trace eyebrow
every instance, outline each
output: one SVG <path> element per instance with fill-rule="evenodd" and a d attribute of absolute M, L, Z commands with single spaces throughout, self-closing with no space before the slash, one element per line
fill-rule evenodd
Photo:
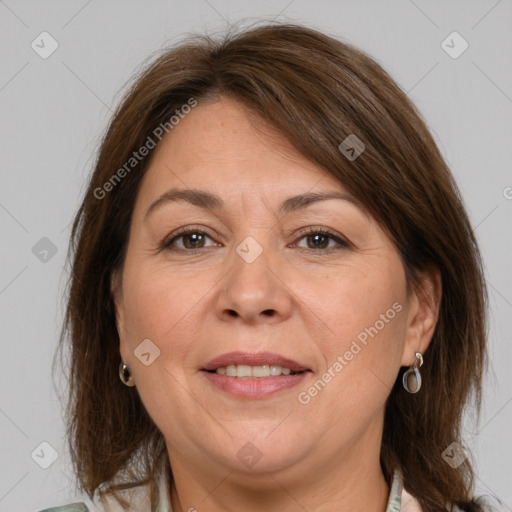
<path fill-rule="evenodd" d="M 170 202 L 186 201 L 195 206 L 205 209 L 210 209 L 216 211 L 221 210 L 224 206 L 224 202 L 220 197 L 208 192 L 196 189 L 176 189 L 175 188 L 167 191 L 157 198 L 146 210 L 145 219 L 158 208 Z M 350 202 L 364 211 L 365 209 L 361 202 L 352 196 L 344 193 L 332 191 L 334 192 L 315 193 L 311 192 L 289 197 L 282 202 L 279 208 L 280 213 L 285 214 L 297 211 L 305 208 L 314 203 L 331 199 L 337 199 Z"/>

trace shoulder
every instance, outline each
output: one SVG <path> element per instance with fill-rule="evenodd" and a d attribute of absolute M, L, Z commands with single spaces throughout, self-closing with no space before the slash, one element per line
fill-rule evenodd
<path fill-rule="evenodd" d="M 69 504 L 50 508 L 43 509 L 38 512 L 89 512 L 89 509 L 84 502 L 77 502 Z"/>
<path fill-rule="evenodd" d="M 128 510 L 122 507 L 113 495 L 106 496 L 88 505 L 84 502 L 77 502 L 44 509 L 38 512 L 136 512 L 142 512 L 151 510 L 149 491 L 148 486 L 141 486 L 135 488 L 118 492 L 117 495 L 127 501 L 131 505 Z"/>
<path fill-rule="evenodd" d="M 420 505 L 417 499 L 409 493 L 403 487 L 401 495 L 401 512 L 422 512 L 423 510 Z M 498 512 L 498 508 L 495 508 L 495 503 L 482 498 L 478 498 L 474 501 L 479 504 L 484 512 Z M 455 504 L 450 505 L 447 502 L 445 510 L 449 512 L 464 512 L 464 510 L 459 507 Z"/>
<path fill-rule="evenodd" d="M 144 484 L 117 492 L 116 495 L 126 501 L 129 505 L 129 509 L 123 508 L 114 495 L 107 495 L 100 498 L 96 501 L 89 504 L 82 502 L 77 502 L 44 509 L 37 512 L 147 512 L 151 511 L 151 493 L 149 484 Z M 170 480 L 170 466 L 167 456 L 167 451 L 162 456 L 157 473 L 156 478 L 158 493 L 158 501 L 157 512 L 172 512 L 169 489 L 167 484 Z"/>

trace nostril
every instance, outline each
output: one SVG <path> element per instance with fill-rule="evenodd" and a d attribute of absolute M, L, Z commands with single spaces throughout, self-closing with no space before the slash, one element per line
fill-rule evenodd
<path fill-rule="evenodd" d="M 268 316 L 273 316 L 274 314 L 274 310 L 272 309 L 267 310 L 263 311 L 263 315 L 264 314 Z"/>

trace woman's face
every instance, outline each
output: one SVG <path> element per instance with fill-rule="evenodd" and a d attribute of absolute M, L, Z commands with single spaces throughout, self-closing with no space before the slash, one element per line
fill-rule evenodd
<path fill-rule="evenodd" d="M 128 249 L 120 281 L 114 285 L 121 357 L 130 367 L 143 404 L 165 437 L 173 470 L 183 464 L 203 470 L 236 470 L 239 475 L 283 471 L 293 474 L 307 467 L 308 471 L 344 460 L 378 462 L 384 406 L 401 365 L 412 365 L 415 352 L 427 346 L 435 323 L 416 295 L 407 296 L 405 275 L 399 254 L 386 234 L 333 177 L 297 153 L 282 136 L 255 118 L 251 123 L 243 106 L 224 97 L 220 102 L 195 106 L 157 147 L 138 194 L 131 223 Z M 335 194 L 339 197 L 319 200 L 310 194 Z M 214 194 L 215 200 L 201 198 L 200 194 Z M 170 191 L 184 192 L 173 200 Z M 189 234 L 176 233 L 185 227 Z"/>

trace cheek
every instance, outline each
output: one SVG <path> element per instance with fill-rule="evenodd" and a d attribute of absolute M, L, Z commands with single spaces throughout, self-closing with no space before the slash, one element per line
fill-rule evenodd
<path fill-rule="evenodd" d="M 190 355 L 194 348 L 191 340 L 195 339 L 194 331 L 198 324 L 197 313 L 200 309 L 199 302 L 209 288 L 201 278 L 168 273 L 160 267 L 158 270 L 134 261 L 125 267 L 124 283 L 127 332 L 124 341 L 128 348 L 131 358 L 132 369 L 137 386 L 137 390 L 146 409 L 159 428 L 172 436 L 179 436 L 182 430 L 192 429 L 194 424 L 201 421 L 201 412 L 190 406 L 190 395 L 185 384 L 190 362 Z M 150 339 L 160 350 L 159 356 L 148 366 L 139 363 L 134 352 L 143 339 Z"/>
<path fill-rule="evenodd" d="M 323 355 L 327 366 L 337 375 L 335 388 L 339 391 L 347 391 L 358 400 L 365 398 L 360 395 L 369 395 L 381 388 L 386 394 L 390 391 L 400 365 L 404 341 L 406 320 L 405 309 L 405 277 L 401 263 L 396 257 L 385 261 L 377 259 L 369 265 L 348 271 L 329 282 L 329 286 L 318 297 L 316 311 L 329 327 L 330 334 L 322 340 L 319 348 Z M 337 360 L 342 366 L 337 365 L 338 373 L 332 368 Z"/>
<path fill-rule="evenodd" d="M 127 323 L 138 338 L 143 337 L 154 338 L 155 342 L 165 345 L 172 339 L 186 337 L 187 331 L 191 326 L 189 317 L 193 317 L 193 311 L 209 288 L 205 280 L 197 277 L 181 275 L 175 271 L 171 272 L 161 268 L 152 268 L 148 265 L 134 263 L 131 267 L 127 268 L 125 275 L 125 306 Z"/>
<path fill-rule="evenodd" d="M 138 383 L 142 398 L 149 410 L 154 410 L 153 404 L 164 403 L 172 397 L 171 402 L 186 405 L 187 396 L 176 382 L 182 382 L 196 369 L 198 345 L 194 342 L 201 339 L 199 330 L 204 323 L 208 310 L 206 305 L 219 277 L 198 272 L 188 273 L 149 265 L 136 261 L 126 266 L 125 281 L 125 312 L 127 327 L 124 339 L 125 353 L 130 354 L 135 379 Z M 149 338 L 159 350 L 159 356 L 151 366 L 140 365 L 134 354 L 141 341 Z"/>

